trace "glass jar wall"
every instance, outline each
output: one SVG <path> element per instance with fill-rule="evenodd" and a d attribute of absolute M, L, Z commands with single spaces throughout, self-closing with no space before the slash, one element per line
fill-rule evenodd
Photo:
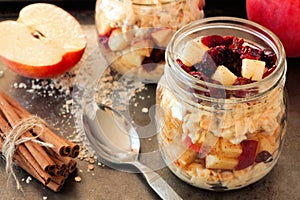
<path fill-rule="evenodd" d="M 165 61 L 165 48 L 174 32 L 183 26 L 193 21 L 204 17 L 203 8 L 204 4 L 204 0 L 139 0 L 97 0 L 95 11 L 95 19 L 99 42 L 100 47 L 108 61 L 110 66 L 121 74 L 136 77 L 145 82 L 157 82 L 162 75 Z"/>
<path fill-rule="evenodd" d="M 157 86 L 157 103 L 156 118 L 158 129 L 158 139 L 161 153 L 167 165 L 173 173 L 186 182 L 197 187 L 212 190 L 231 190 L 244 187 L 259 180 L 267 174 L 275 165 L 282 149 L 282 144 L 286 129 L 286 102 L 284 89 L 286 69 L 286 62 L 284 49 L 277 37 L 263 27 L 247 20 L 228 17 L 216 17 L 203 19 L 192 23 L 179 30 L 172 38 L 166 50 L 166 63 L 165 72 Z M 276 66 L 268 76 L 258 81 L 243 85 L 224 85 L 198 79 L 197 76 L 192 76 L 183 70 L 178 58 L 183 55 L 182 51 L 189 41 L 209 35 L 232 36 L 241 38 L 249 44 L 257 46 L 269 52 L 274 52 L 277 58 Z"/>

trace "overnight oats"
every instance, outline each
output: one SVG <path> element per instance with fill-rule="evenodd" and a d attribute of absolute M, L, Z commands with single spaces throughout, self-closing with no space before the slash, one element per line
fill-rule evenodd
<path fill-rule="evenodd" d="M 95 11 L 95 19 L 98 36 L 99 45 L 111 67 L 121 74 L 136 77 L 145 82 L 157 82 L 161 76 L 163 72 L 165 61 L 165 49 L 170 39 L 176 30 L 193 21 L 204 17 L 203 7 L 205 2 L 204 0 L 124 0 L 97 0 Z"/>
<path fill-rule="evenodd" d="M 228 17 L 220 18 L 209 18 L 192 23 L 177 32 L 172 39 L 166 51 L 166 63 L 165 72 L 158 84 L 157 91 L 157 108 L 156 117 L 158 129 L 158 139 L 161 153 L 166 163 L 173 173 L 186 182 L 200 188 L 212 190 L 230 190 L 244 187 L 261 179 L 274 167 L 280 154 L 286 129 L 286 102 L 284 89 L 286 68 L 285 52 L 278 38 L 263 27 L 246 20 Z"/>

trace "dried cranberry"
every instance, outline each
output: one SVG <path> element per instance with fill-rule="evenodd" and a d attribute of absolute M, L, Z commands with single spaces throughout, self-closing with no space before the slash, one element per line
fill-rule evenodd
<path fill-rule="evenodd" d="M 233 43 L 234 36 L 225 36 L 224 39 L 224 45 L 228 47 L 230 47 Z"/>
<path fill-rule="evenodd" d="M 163 49 L 153 49 L 151 53 L 150 57 L 153 61 L 157 63 L 163 61 L 165 57 L 165 50 Z"/>
<path fill-rule="evenodd" d="M 262 151 L 256 155 L 256 157 L 255 162 L 259 163 L 262 162 L 266 162 L 264 163 L 271 162 L 273 159 L 272 154 L 270 152 L 266 151 Z"/>
<path fill-rule="evenodd" d="M 216 46 L 218 47 L 214 47 L 209 50 L 208 53 L 211 57 L 217 66 L 221 65 L 225 65 L 226 67 L 226 64 L 232 61 L 231 56 L 232 58 L 232 53 L 229 49 L 224 46 Z"/>
<path fill-rule="evenodd" d="M 243 85 L 253 83 L 251 82 L 254 82 L 249 79 L 242 77 L 238 77 L 235 81 L 233 85 Z"/>
<path fill-rule="evenodd" d="M 192 71 L 192 67 L 187 66 L 183 63 L 181 59 L 176 59 L 176 61 L 181 68 L 188 73 Z"/>
<path fill-rule="evenodd" d="M 264 78 L 268 76 L 275 70 L 276 66 L 274 64 L 274 66 L 270 68 L 263 74 L 263 78 Z"/>
<path fill-rule="evenodd" d="M 247 96 L 253 94 L 255 94 L 259 91 L 252 89 L 250 90 L 246 89 L 245 90 L 241 90 L 233 91 L 231 93 L 233 96 L 241 98 L 245 98 Z M 251 82 L 254 82 L 249 79 L 242 77 L 238 77 L 233 85 L 243 85 L 253 83 Z"/>
<path fill-rule="evenodd" d="M 208 47 L 215 47 L 220 45 L 224 45 L 224 38 L 222 36 L 218 35 L 209 35 L 211 36 L 206 36 L 201 38 L 201 42 Z"/>
<path fill-rule="evenodd" d="M 207 81 L 209 81 L 209 78 L 203 73 L 199 71 L 190 71 L 189 74 L 194 77 L 200 80 Z"/>
<path fill-rule="evenodd" d="M 263 53 L 263 51 L 259 49 L 253 48 L 248 46 L 244 46 L 242 51 L 243 51 L 240 58 L 242 59 L 247 58 L 247 59 L 260 60 L 261 57 Z"/>
<path fill-rule="evenodd" d="M 240 76 L 241 72 L 241 63 L 240 55 L 236 53 L 231 49 L 226 47 L 227 46 L 216 46 L 218 47 L 214 47 L 209 50 L 208 53 L 212 58 L 216 65 L 216 66 L 223 65 L 225 66 L 237 76 Z"/>
<path fill-rule="evenodd" d="M 157 67 L 157 63 L 154 62 L 151 58 L 147 57 L 143 60 L 142 65 L 142 67 L 148 72 L 152 71 Z"/>
<path fill-rule="evenodd" d="M 242 46 L 244 42 L 244 40 L 242 38 L 234 37 L 232 38 L 232 42 L 230 46 L 229 47 L 232 51 L 237 53 L 240 54 L 242 53 L 242 50 L 243 46 Z"/>
<path fill-rule="evenodd" d="M 206 93 L 206 97 L 207 96 L 219 99 L 225 99 L 227 98 L 227 94 L 225 89 L 215 88 L 213 88 L 209 87 L 208 90 L 209 88 L 209 93 Z"/>
<path fill-rule="evenodd" d="M 212 58 L 208 53 L 207 51 L 203 56 L 202 61 L 193 65 L 193 66 L 196 70 L 205 74 L 206 76 L 211 77 L 211 76 L 215 71 L 217 67 L 216 64 Z"/>
<path fill-rule="evenodd" d="M 271 68 L 275 65 L 277 58 L 276 54 L 273 52 L 268 50 L 264 50 L 262 55 L 261 58 L 262 61 L 266 62 L 266 67 Z"/>
<path fill-rule="evenodd" d="M 235 170 L 240 170 L 248 167 L 254 163 L 255 161 L 256 156 L 256 152 L 258 145 L 258 141 L 254 140 L 245 140 L 241 142 L 242 150 L 242 152 L 238 159 L 239 159 L 239 161 L 236 167 L 235 166 Z"/>

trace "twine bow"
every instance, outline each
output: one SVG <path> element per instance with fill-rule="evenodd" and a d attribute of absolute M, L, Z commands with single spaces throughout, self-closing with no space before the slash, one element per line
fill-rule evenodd
<path fill-rule="evenodd" d="M 46 124 L 43 120 L 36 116 L 31 116 L 29 117 L 24 119 L 17 123 L 6 136 L 2 148 L 2 152 L 4 156 L 6 159 L 6 171 L 8 174 L 13 176 L 17 184 L 17 188 L 21 190 L 22 190 L 22 188 L 19 181 L 16 176 L 13 169 L 13 157 L 16 150 L 18 146 L 19 145 L 28 141 L 31 141 L 39 144 L 42 146 L 48 147 L 52 148 L 54 146 L 52 144 L 43 142 L 39 140 L 38 139 L 39 135 L 30 137 L 26 137 L 20 138 L 26 132 L 31 130 L 35 127 L 37 127 L 41 128 L 41 133 L 43 133 L 45 124 Z"/>

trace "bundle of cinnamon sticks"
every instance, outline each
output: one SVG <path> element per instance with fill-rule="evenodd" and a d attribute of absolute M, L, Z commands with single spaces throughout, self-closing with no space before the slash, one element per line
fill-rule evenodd
<path fill-rule="evenodd" d="M 46 186 L 56 192 L 60 190 L 69 174 L 75 171 L 77 164 L 74 159 L 78 156 L 80 149 L 79 145 L 72 142 L 56 134 L 44 123 L 42 128 L 39 126 L 35 126 L 30 130 L 28 130 L 21 134 L 20 138 L 34 138 L 42 143 L 51 144 L 48 146 L 44 146 L 39 143 L 29 140 L 18 145 L 17 145 L 13 155 L 13 162 Z M 23 126 L 20 122 L 25 121 L 30 118 L 34 119 L 39 117 L 31 115 L 24 107 L 0 90 L 0 149 L 2 153 L 4 143 L 6 142 L 7 136 L 11 133 L 15 126 Z"/>

